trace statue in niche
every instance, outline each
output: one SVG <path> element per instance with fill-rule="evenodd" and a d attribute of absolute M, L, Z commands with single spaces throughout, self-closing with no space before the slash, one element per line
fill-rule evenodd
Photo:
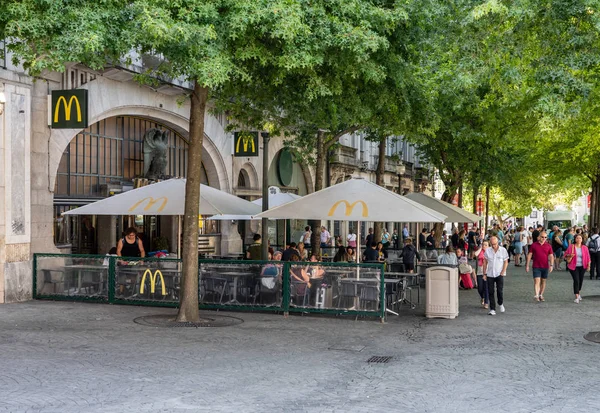
<path fill-rule="evenodd" d="M 163 177 L 166 175 L 168 142 L 168 132 L 154 128 L 146 131 L 143 142 L 144 166 L 144 178 L 155 179 Z"/>

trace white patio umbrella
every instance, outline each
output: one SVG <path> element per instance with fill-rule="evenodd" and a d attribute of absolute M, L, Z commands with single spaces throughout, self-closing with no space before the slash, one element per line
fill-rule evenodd
<path fill-rule="evenodd" d="M 484 218 L 472 213 L 449 203 L 423 193 L 410 193 L 406 195 L 406 197 L 420 204 L 447 216 L 446 222 L 464 222 L 473 223 L 478 222 Z"/>
<path fill-rule="evenodd" d="M 181 217 L 184 213 L 186 179 L 170 179 L 128 191 L 63 213 L 63 215 L 163 215 L 178 216 L 178 239 L 181 239 Z M 201 184 L 199 212 L 200 215 L 231 214 L 246 215 L 259 213 L 262 209 L 255 204 L 238 197 L 211 187 Z M 180 252 L 178 247 L 178 257 Z"/>
<path fill-rule="evenodd" d="M 155 183 L 119 194 L 63 213 L 63 215 L 165 215 L 180 216 L 184 214 L 185 194 L 186 179 L 172 179 Z M 201 184 L 199 211 L 200 215 L 230 214 L 239 215 L 248 215 L 257 214 L 261 211 L 260 207 L 246 200 L 217 189 Z"/>
<path fill-rule="evenodd" d="M 294 219 L 363 221 L 379 222 L 384 221 L 420 222 L 442 222 L 446 220 L 446 216 L 411 200 L 390 191 L 380 186 L 361 178 L 355 178 L 324 189 L 254 216 L 255 218 Z M 358 226 L 357 236 L 358 242 L 358 256 L 360 256 L 360 226 Z"/>

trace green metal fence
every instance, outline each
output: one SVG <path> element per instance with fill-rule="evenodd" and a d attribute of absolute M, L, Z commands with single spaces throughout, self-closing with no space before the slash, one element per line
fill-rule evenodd
<path fill-rule="evenodd" d="M 199 300 L 201 309 L 229 309 L 239 311 L 264 311 L 342 314 L 385 317 L 386 305 L 386 292 L 383 265 L 376 263 L 369 264 L 223 260 L 213 260 L 199 259 Z M 34 254 L 33 297 L 37 299 L 101 302 L 106 303 L 177 307 L 179 303 L 182 268 L 182 260 L 173 258 L 128 258 L 93 255 L 45 254 Z"/>

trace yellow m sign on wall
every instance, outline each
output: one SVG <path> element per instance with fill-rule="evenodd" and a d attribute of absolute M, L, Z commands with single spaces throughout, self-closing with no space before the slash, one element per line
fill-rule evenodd
<path fill-rule="evenodd" d="M 243 156 L 247 157 L 252 156 L 258 156 L 258 132 L 236 132 L 234 135 L 234 156 L 239 157 Z"/>
<path fill-rule="evenodd" d="M 368 217 L 368 207 L 366 203 L 362 200 L 358 200 L 350 204 L 347 200 L 342 200 L 335 202 L 329 211 L 328 216 L 334 216 L 336 210 L 341 204 L 345 205 L 344 215 L 348 218 L 352 213 L 354 208 L 359 204 L 362 206 L 362 217 Z"/>
<path fill-rule="evenodd" d="M 51 120 L 51 125 L 53 129 L 71 128 L 82 129 L 88 127 L 88 91 L 83 89 L 75 89 L 73 90 L 64 90 L 52 91 Z"/>

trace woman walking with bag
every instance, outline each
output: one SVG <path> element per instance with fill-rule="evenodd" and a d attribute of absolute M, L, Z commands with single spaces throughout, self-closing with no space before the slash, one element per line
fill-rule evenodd
<path fill-rule="evenodd" d="M 583 243 L 583 238 L 581 234 L 577 234 L 575 237 L 574 243 L 569 246 L 564 256 L 567 263 L 567 267 L 569 270 L 573 279 L 573 289 L 575 296 L 574 303 L 580 303 L 581 299 L 581 290 L 585 271 L 589 271 L 591 261 L 588 248 Z"/>
<path fill-rule="evenodd" d="M 483 264 L 485 251 L 489 248 L 489 241 L 483 241 L 481 246 L 474 254 L 477 260 L 477 284 L 478 292 L 480 296 L 481 300 L 481 304 L 483 308 L 487 309 L 489 304 L 489 297 L 487 283 L 483 279 Z"/>

